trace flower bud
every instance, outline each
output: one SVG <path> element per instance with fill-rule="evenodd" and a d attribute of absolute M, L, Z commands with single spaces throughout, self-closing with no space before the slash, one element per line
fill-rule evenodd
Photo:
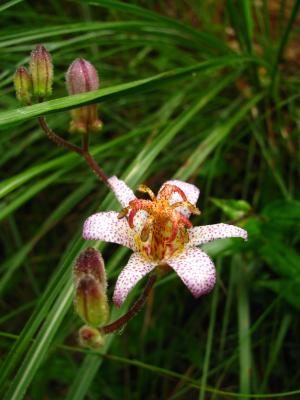
<path fill-rule="evenodd" d="M 30 75 L 28 71 L 24 66 L 20 66 L 16 71 L 14 78 L 14 83 L 16 92 L 16 96 L 19 101 L 24 104 L 29 104 L 31 103 L 32 91 L 32 80 Z"/>
<path fill-rule="evenodd" d="M 109 307 L 106 292 L 107 284 L 104 263 L 101 254 L 95 249 L 91 248 L 87 248 L 77 259 L 74 269 L 74 274 L 76 290 L 74 301 L 75 309 L 79 316 L 88 324 L 95 327 L 100 326 L 106 323 L 109 317 Z"/>
<path fill-rule="evenodd" d="M 76 280 L 80 280 L 79 279 L 89 275 L 93 276 L 106 292 L 107 285 L 107 281 L 104 261 L 102 256 L 99 251 L 92 247 L 88 247 L 80 254 L 76 261 L 74 269 L 74 276 Z"/>
<path fill-rule="evenodd" d="M 68 93 L 72 95 L 92 91 L 99 89 L 99 80 L 97 72 L 94 66 L 89 62 L 81 58 L 79 58 L 74 60 L 72 64 L 70 65 L 66 74 L 66 81 Z M 97 104 L 92 104 L 75 109 L 71 111 L 72 119 L 70 126 L 70 133 L 79 133 L 84 134 L 90 132 L 97 132 L 101 130 L 102 126 L 102 122 L 97 117 Z"/>
<path fill-rule="evenodd" d="M 79 316 L 88 324 L 95 327 L 100 326 L 106 323 L 108 319 L 109 315 L 109 310 L 107 298 L 106 294 L 101 286 L 92 276 L 87 276 L 80 279 L 77 286 L 76 290 L 75 303 L 75 308 Z"/>
<path fill-rule="evenodd" d="M 39 98 L 43 98 L 49 96 L 52 92 L 53 72 L 53 68 L 52 59 L 50 53 L 41 45 L 37 45 L 35 49 L 32 51 L 30 61 L 30 69 L 32 78 L 33 88 L 33 94 Z"/>
<path fill-rule="evenodd" d="M 95 349 L 103 346 L 104 344 L 104 336 L 95 328 L 86 325 L 82 327 L 81 327 L 79 331 L 79 341 L 81 346 L 90 348 Z"/>

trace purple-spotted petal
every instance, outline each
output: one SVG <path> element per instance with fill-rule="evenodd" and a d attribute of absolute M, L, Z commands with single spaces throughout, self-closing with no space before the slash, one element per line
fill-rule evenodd
<path fill-rule="evenodd" d="M 83 235 L 84 239 L 91 240 L 100 240 L 108 242 L 115 243 L 128 247 L 133 250 L 135 250 L 135 245 L 132 232 L 125 218 L 121 219 L 117 219 L 118 213 L 113 211 L 108 212 L 101 212 L 94 214 L 87 219 L 84 224 L 83 231 Z"/>
<path fill-rule="evenodd" d="M 199 297 L 208 293 L 213 289 L 216 281 L 216 273 L 214 265 L 208 255 L 198 248 L 189 248 L 181 254 L 179 256 L 169 260 L 168 263 L 176 272 L 184 283 L 195 297 Z"/>
<path fill-rule="evenodd" d="M 247 231 L 239 227 L 234 226 L 228 224 L 220 223 L 218 224 L 209 225 L 203 226 L 199 226 L 191 228 L 188 232 L 189 234 L 189 245 L 192 246 L 200 245 L 209 242 L 213 240 L 228 238 L 233 237 L 239 237 L 247 240 L 248 236 Z"/>
<path fill-rule="evenodd" d="M 127 185 L 124 181 L 120 180 L 115 176 L 113 176 L 108 179 L 109 184 L 115 195 L 120 203 L 124 208 L 127 207 L 130 201 L 136 199 L 136 196 L 135 196 L 133 191 Z"/>
<path fill-rule="evenodd" d="M 114 292 L 113 297 L 113 301 L 116 306 L 119 307 L 122 305 L 131 289 L 136 285 L 136 283 L 155 268 L 156 264 L 150 262 L 141 257 L 138 253 L 133 253 L 130 258 L 127 264 L 120 274 L 117 281 Z"/>
<path fill-rule="evenodd" d="M 187 199 L 191 204 L 196 205 L 200 192 L 200 191 L 195 185 L 191 184 L 178 180 L 171 180 L 165 182 L 160 189 L 158 194 L 158 198 L 160 192 L 166 183 L 167 184 L 174 185 L 180 188 L 185 194 L 187 198 Z M 170 204 L 173 204 L 184 200 L 182 198 L 177 192 L 173 193 L 170 200 Z M 175 209 L 187 217 L 189 217 L 191 213 L 189 211 L 186 207 L 177 207 L 179 208 Z"/>

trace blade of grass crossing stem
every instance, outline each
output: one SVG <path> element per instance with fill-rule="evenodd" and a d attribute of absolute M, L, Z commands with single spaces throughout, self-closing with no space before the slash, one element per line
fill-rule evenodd
<path fill-rule="evenodd" d="M 239 355 L 240 377 L 240 391 L 243 395 L 251 393 L 251 379 L 250 375 L 251 371 L 251 347 L 250 324 L 250 319 L 249 300 L 247 282 L 247 272 L 246 267 L 240 255 L 235 255 L 233 262 L 234 262 L 237 274 L 237 304 L 238 324 L 239 346 Z"/>
<path fill-rule="evenodd" d="M 207 339 L 205 348 L 204 365 L 203 363 L 202 376 L 200 382 L 199 400 L 205 400 L 207 382 L 209 367 L 211 353 L 216 320 L 219 291 L 219 285 L 218 282 L 214 290 L 212 298 L 212 302 L 210 312 L 210 317 L 208 331 Z M 220 262 L 218 262 L 217 267 L 217 276 L 220 270 Z"/>
<path fill-rule="evenodd" d="M 252 62 L 260 62 L 259 60 L 249 56 L 228 56 L 211 59 L 188 67 L 179 68 L 172 70 L 147 78 L 106 88 L 84 93 L 60 98 L 10 111 L 0 113 L 0 131 L 8 127 L 17 125 L 29 119 L 55 112 L 61 112 L 78 106 L 116 98 L 120 98 L 129 94 L 141 93 L 153 90 L 164 84 L 168 84 L 182 78 L 190 76 L 194 73 L 213 70 L 220 69 L 226 66 L 233 66 L 242 65 Z"/>
<path fill-rule="evenodd" d="M 181 168 L 179 170 L 177 176 L 182 178 L 180 179 L 186 180 L 188 176 L 194 174 L 199 167 L 212 151 L 229 135 L 231 131 L 237 123 L 241 121 L 242 119 L 251 109 L 262 97 L 262 94 L 259 94 L 249 101 L 226 122 L 222 122 L 221 124 L 214 128 L 212 132 L 203 140 Z"/>

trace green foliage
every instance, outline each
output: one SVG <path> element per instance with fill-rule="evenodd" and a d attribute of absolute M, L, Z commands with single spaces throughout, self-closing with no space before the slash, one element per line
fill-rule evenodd
<path fill-rule="evenodd" d="M 299 379 L 300 360 L 298 353 L 300 285 L 299 121 L 299 59 L 294 41 L 298 32 L 300 1 L 281 2 L 281 7 L 273 7 L 276 1 L 199 1 L 173 2 L 98 0 L 31 2 L 12 0 L 0 4 L 3 27 L 0 42 L 0 125 L 1 167 L 0 200 L 1 240 L 1 332 L 0 397 L 6 400 L 39 399 L 179 399 L 270 398 L 295 399 L 300 394 Z M 173 273 L 167 274 L 156 285 L 152 298 L 120 334 L 110 335 L 100 351 L 84 350 L 78 346 L 77 333 L 81 324 L 72 307 L 73 289 L 72 268 L 77 255 L 89 245 L 100 247 L 106 261 L 111 297 L 116 277 L 128 259 L 127 249 L 116 246 L 84 241 L 81 237 L 83 220 L 95 210 L 120 210 L 118 203 L 76 154 L 70 154 L 49 141 L 38 126 L 37 117 L 46 115 L 52 129 L 74 143 L 80 144 L 81 137 L 68 134 L 70 108 L 99 102 L 99 116 L 104 123 L 103 131 L 91 138 L 92 154 L 107 174 L 121 177 L 134 189 L 142 182 L 157 190 L 164 181 L 173 177 L 194 183 L 202 189 L 199 205 L 203 215 L 192 220 L 196 225 L 232 221 L 248 230 L 250 238 L 246 244 L 234 239 L 213 242 L 203 246 L 218 265 L 218 285 L 211 295 L 195 300 Z M 16 68 L 28 62 L 30 51 L 40 42 L 52 53 L 54 65 L 54 84 L 51 100 L 21 108 L 14 94 L 13 79 Z M 64 78 L 68 66 L 76 57 L 84 57 L 97 67 L 102 87 L 96 91 L 67 97 Z M 113 309 L 112 320 L 121 315 L 139 292 L 139 284 L 121 310 Z"/>

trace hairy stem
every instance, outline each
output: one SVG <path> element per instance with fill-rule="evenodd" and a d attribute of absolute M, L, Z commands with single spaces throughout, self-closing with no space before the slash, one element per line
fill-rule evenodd
<path fill-rule="evenodd" d="M 151 291 L 152 288 L 157 278 L 158 277 L 154 274 L 149 276 L 149 278 L 145 287 L 142 293 L 138 299 L 136 301 L 130 308 L 127 313 L 115 321 L 99 329 L 101 333 L 108 334 L 118 330 L 123 327 L 126 323 L 134 317 L 142 307 Z"/>
<path fill-rule="evenodd" d="M 56 144 L 65 147 L 65 148 L 82 156 L 85 160 L 90 168 L 106 185 L 110 187 L 108 182 L 108 178 L 104 172 L 99 166 L 89 151 L 88 140 L 89 140 L 88 135 L 85 135 L 83 141 L 83 148 L 82 148 L 67 141 L 55 133 L 49 126 L 45 118 L 46 117 L 39 117 L 38 120 L 41 127 L 46 134 L 48 138 Z"/>
<path fill-rule="evenodd" d="M 83 151 L 81 148 L 67 141 L 59 136 L 49 127 L 45 118 L 46 117 L 39 117 L 38 120 L 41 127 L 46 134 L 48 138 L 56 144 L 64 147 L 71 151 L 75 152 L 81 155 L 82 155 Z"/>

